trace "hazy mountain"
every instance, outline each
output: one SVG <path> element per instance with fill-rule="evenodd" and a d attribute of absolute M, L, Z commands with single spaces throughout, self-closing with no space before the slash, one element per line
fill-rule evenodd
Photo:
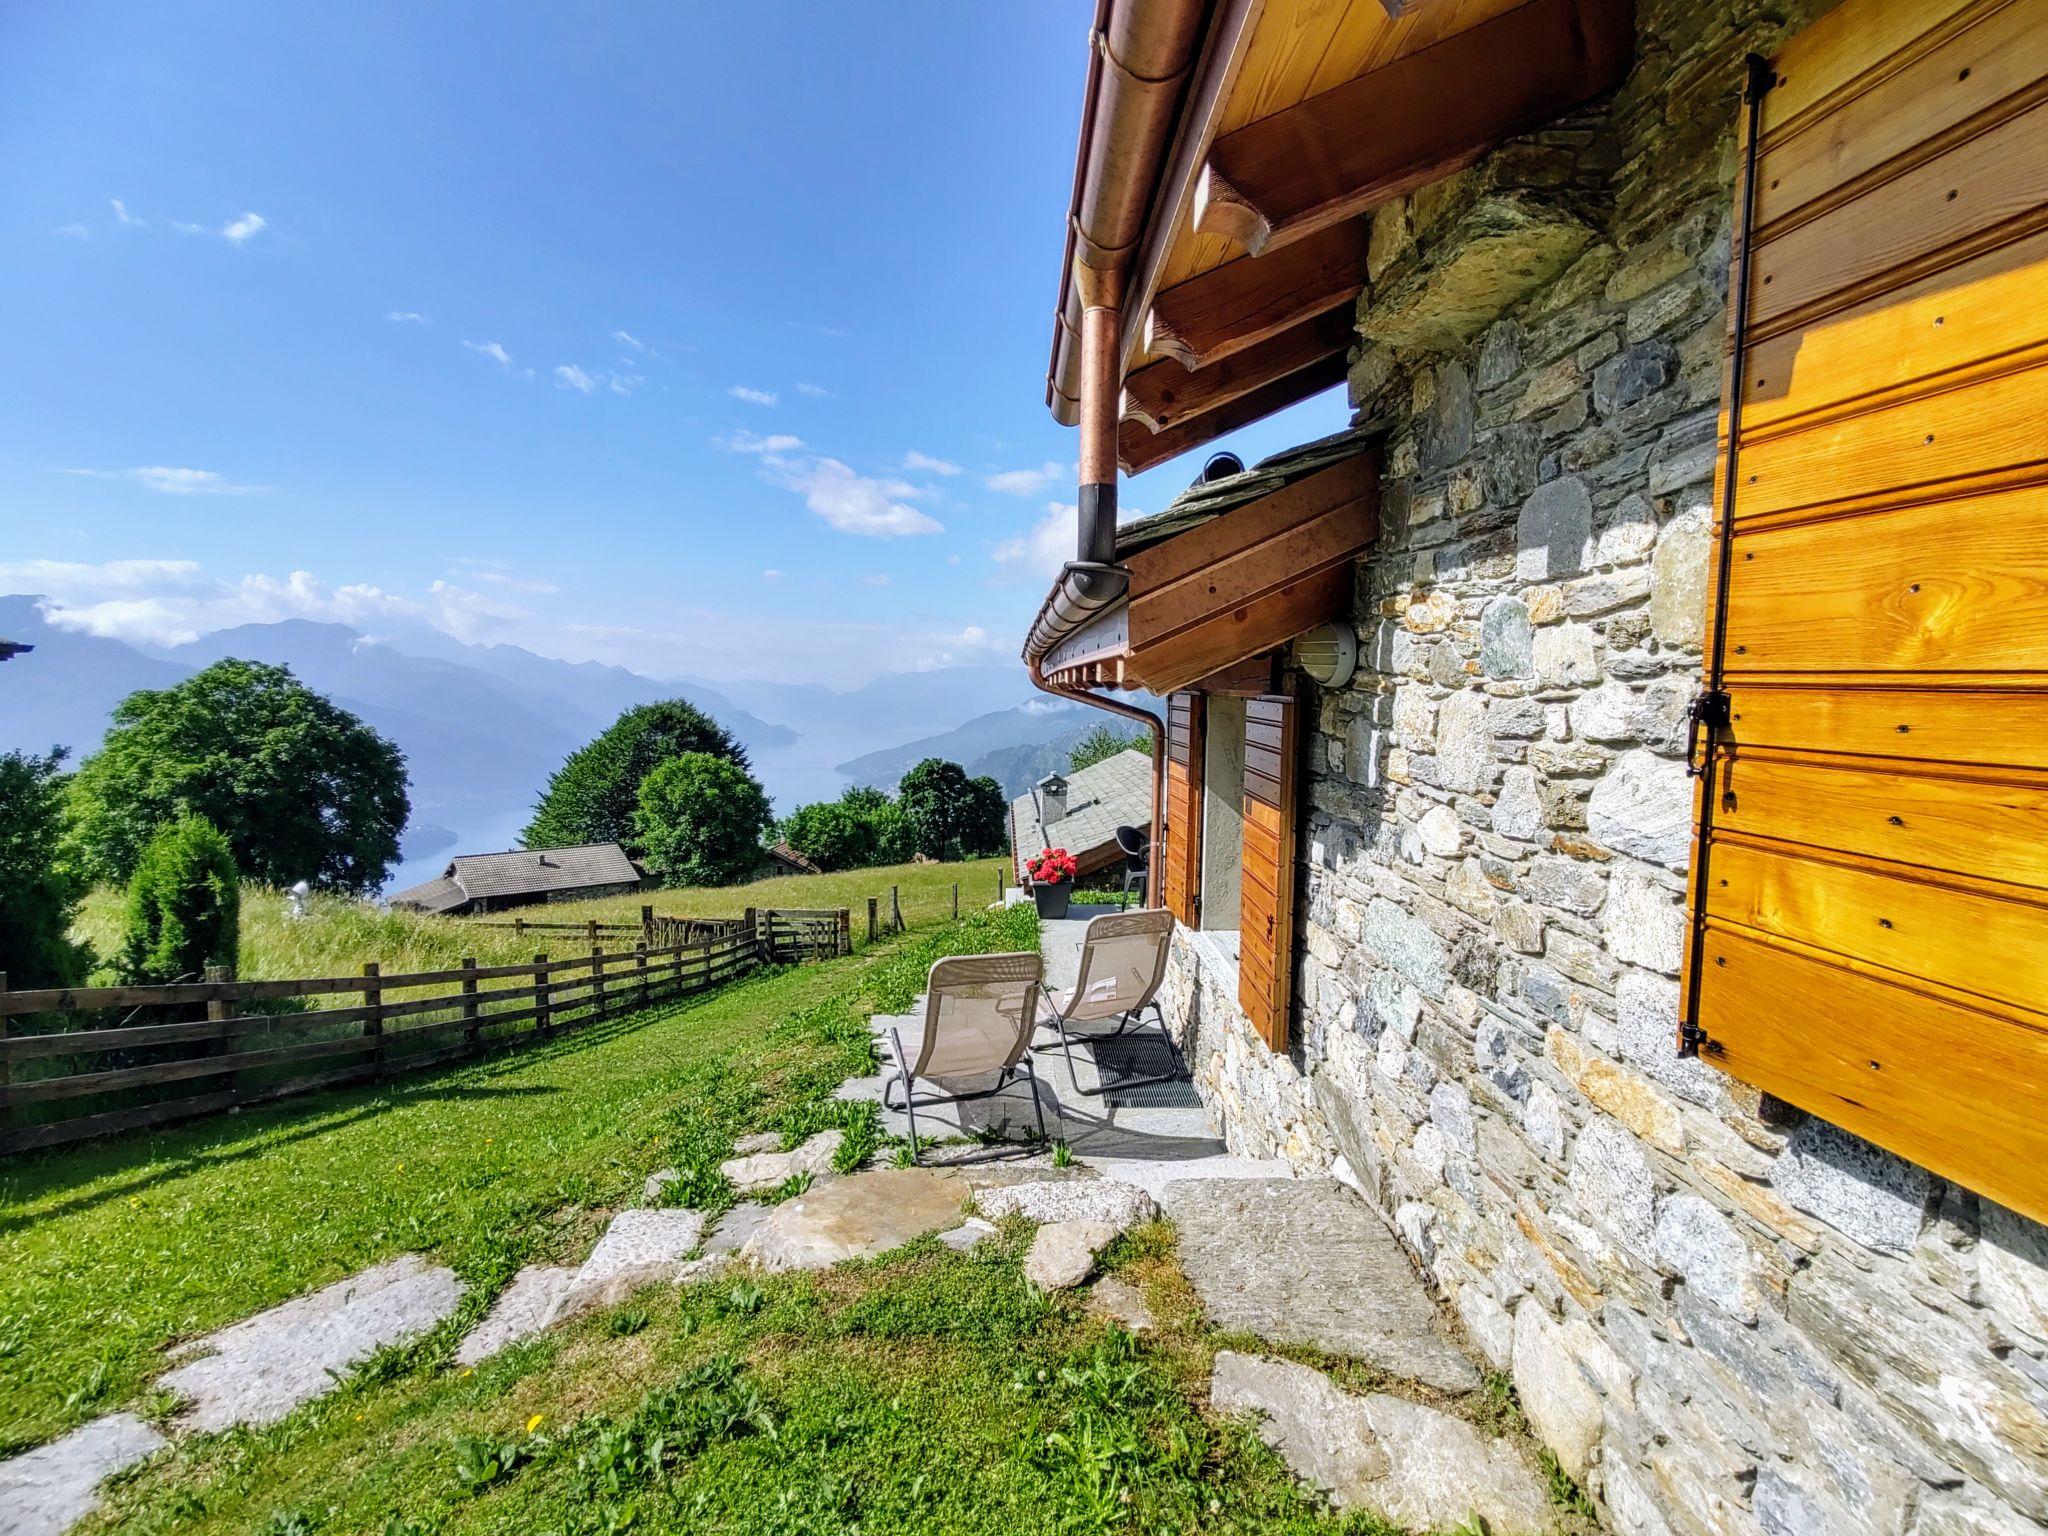
<path fill-rule="evenodd" d="M 716 684 L 742 707 L 775 719 L 796 723 L 805 734 L 842 734 L 871 744 L 942 732 L 982 712 L 1039 698 L 1020 663 L 885 674 L 857 688 L 839 692 L 817 684 L 738 682 Z"/>
<path fill-rule="evenodd" d="M 923 758 L 936 757 L 961 763 L 971 775 L 987 774 L 1003 785 L 1006 793 L 1015 797 L 1045 772 L 1065 765 L 1070 747 L 1109 718 L 1092 708 L 1047 697 L 1039 701 L 978 716 L 950 730 L 863 755 L 838 765 L 854 783 L 894 790 L 903 774 Z"/>
<path fill-rule="evenodd" d="M 113 705 L 133 690 L 168 686 L 186 675 L 188 668 L 144 655 L 122 642 L 48 627 L 32 596 L 0 596 L 0 637 L 36 646 L 34 651 L 0 664 L 0 750 L 46 751 L 55 744 L 70 747 L 73 762 L 98 745 Z"/>

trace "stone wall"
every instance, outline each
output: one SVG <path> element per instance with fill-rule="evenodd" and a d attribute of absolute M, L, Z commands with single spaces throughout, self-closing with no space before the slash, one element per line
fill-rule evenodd
<path fill-rule="evenodd" d="M 1219 959 L 1182 936 L 1171 996 L 1202 1091 L 1234 1148 L 1347 1178 L 1384 1214 L 1490 1361 L 1512 1375 L 1532 1424 L 1626 1536 L 1772 1532 L 1989 1536 L 2048 1527 L 2048 1230 L 1674 1053 L 1688 830 L 1683 713 L 1698 674 L 1742 53 L 1771 50 L 1824 4 L 1776 7 L 1642 0 L 1639 67 L 1617 99 L 1377 215 L 1352 383 L 1360 418 L 1386 428 L 1383 536 L 1359 572 L 1356 618 L 1373 655 L 1350 688 L 1316 695 L 1304 812 L 1295 1048 L 1276 1057 L 1247 1028 Z"/>

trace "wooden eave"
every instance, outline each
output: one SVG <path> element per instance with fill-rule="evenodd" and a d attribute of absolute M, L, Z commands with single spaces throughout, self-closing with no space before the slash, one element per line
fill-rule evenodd
<path fill-rule="evenodd" d="M 1137 689 L 1164 695 L 1253 661 L 1318 625 L 1346 616 L 1352 607 L 1354 563 L 1378 534 L 1378 448 L 1369 448 L 1127 555 L 1122 562 L 1131 577 L 1123 600 L 1047 650 L 1042 665 L 1049 681 L 1070 686 Z"/>
<path fill-rule="evenodd" d="M 1536 129 L 1616 86 L 1634 51 L 1634 0 L 1219 0 L 1164 163 L 1117 166 L 1108 173 L 1156 178 L 1146 227 L 1125 289 L 1121 375 L 1126 395 L 1117 455 L 1125 472 L 1138 473 L 1341 381 L 1352 336 L 1347 319 L 1365 285 L 1365 250 L 1372 208 L 1478 159 L 1507 138 Z M 1057 323 L 1048 401 L 1069 420 L 1076 341 Z M 1073 324 L 1071 273 L 1064 275 L 1060 314 Z"/>

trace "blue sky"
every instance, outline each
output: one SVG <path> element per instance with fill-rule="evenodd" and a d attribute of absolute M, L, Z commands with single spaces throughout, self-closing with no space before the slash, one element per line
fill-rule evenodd
<path fill-rule="evenodd" d="M 878 671 L 1008 659 L 1069 540 L 1075 439 L 1043 410 L 1042 385 L 1086 52 L 1087 0 L 902 5 L 108 3 L 26 0 L 0 10 L 0 336 L 0 591 L 47 591 L 64 623 L 157 644 L 248 619 L 329 617 L 395 637 L 414 624 L 672 675 L 862 680 Z M 1341 426 L 1341 391 L 1234 438 L 1249 457 Z M 1192 457 L 1126 484 L 1126 507 L 1155 510 L 1195 472 Z"/>

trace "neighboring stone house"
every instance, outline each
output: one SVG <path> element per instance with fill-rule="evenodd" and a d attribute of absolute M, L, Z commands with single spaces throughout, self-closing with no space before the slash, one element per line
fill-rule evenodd
<path fill-rule="evenodd" d="M 1116 839 L 1119 827 L 1131 827 L 1143 837 L 1149 837 L 1151 761 L 1145 750 L 1127 749 L 1067 775 L 1050 775 L 1028 794 L 1013 801 L 1008 812 L 1013 879 L 1020 888 L 1027 883 L 1024 868 L 1034 857 L 1052 847 L 1063 847 L 1077 860 L 1078 878 L 1085 879 L 1124 865 L 1127 855 Z"/>
<path fill-rule="evenodd" d="M 1025 656 L 1048 686 L 1170 692 L 1163 889 L 1182 920 L 1169 996 L 1200 1093 L 1234 1150 L 1345 1178 L 1380 1212 L 1519 1396 L 1534 1429 L 1625 1535 L 2011 1536 L 2048 1527 L 2048 1164 L 2043 1164 L 2048 742 L 2038 693 L 2048 574 L 2037 439 L 2047 415 L 2048 5 L 2038 0 L 1784 0 L 1764 5 L 1640 0 L 1620 85 L 1541 112 L 1473 162 L 1362 204 L 1360 267 L 1334 341 L 1324 316 L 1241 346 L 1226 322 L 1281 302 L 1249 276 L 1322 235 L 1217 265 L 1188 242 L 1205 204 L 1248 244 L 1287 210 L 1286 160 L 1254 155 L 1257 121 L 1341 83 L 1329 64 L 1291 96 L 1266 74 L 1255 111 L 1206 86 L 1229 29 L 1198 31 L 1152 157 L 1084 156 L 1051 401 L 1083 426 L 1083 552 L 1047 598 Z M 1825 629 L 1852 674 L 1867 637 L 1905 633 L 1917 711 L 1853 747 L 1828 673 L 1790 698 L 1837 773 L 1855 775 L 1910 729 L 1968 785 L 1997 780 L 1989 867 L 1970 870 L 1978 802 L 1937 821 L 1910 774 L 1799 834 L 1830 868 L 1897 873 L 1851 839 L 1927 820 L 1940 900 L 1997 905 L 1857 908 L 1782 878 L 1732 918 L 1697 871 L 1688 727 L 1710 639 L 1735 209 L 1743 183 L 1744 57 L 1780 59 L 1779 122 L 1803 125 L 1844 184 L 1801 211 L 1753 279 L 1753 299 L 1896 324 L 1861 344 L 1877 412 L 1928 375 L 1933 338 L 1977 328 L 1942 387 L 1980 389 L 1908 436 L 1865 438 L 1847 406 L 1801 459 L 1759 429 L 1741 477 L 1814 476 L 1737 527 L 1797 529 L 1799 505 L 1910 509 L 1929 475 L 1952 477 L 1942 534 L 1924 542 L 1905 518 L 1789 559 L 1779 611 Z M 1088 519 L 1126 469 L 1159 462 L 1330 383 L 1329 346 L 1348 371 L 1355 428 L 1115 534 Z M 1204 624 L 1269 650 L 1188 654 L 1191 618 L 1157 618 L 1197 565 L 1226 587 L 1283 536 L 1345 561 L 1340 590 L 1273 559 Z M 1845 953 L 1832 986 L 1719 992 L 1723 922 L 1776 932 L 1759 954 Z M 1758 421 L 1845 358 L 1836 335 L 1761 326 L 1750 357 Z M 1797 812 L 1724 760 L 1714 811 L 1735 850 L 1765 835 L 1736 819 Z M 1349 621 L 1361 643 L 1354 671 L 1284 649 L 1304 628 Z M 1278 950 L 1255 962 L 1250 895 L 1217 896 L 1219 846 L 1246 881 L 1274 879 L 1259 920 Z M 1843 233 L 1824 212 L 1915 189 L 1924 203 Z M 1137 228 L 1090 232 L 1116 174 L 1140 182 Z M 1168 301 L 1237 267 L 1241 308 Z M 1857 945 L 1913 942 L 1911 911 L 1942 923 L 1884 973 Z M 1916 985 L 1910 1028 L 1890 1031 L 1874 979 Z M 1346 26 L 1475 9 L 1356 3 Z M 1728 647 L 1736 704 L 1778 698 Z M 1995 645 L 1969 629 L 1978 604 L 2015 604 Z M 1864 551 L 1891 562 L 1869 600 L 1849 589 Z M 1953 729 L 1927 724 L 1955 698 L 1942 669 L 1969 685 Z M 1688 1018 L 1680 984 L 1696 952 L 1708 972 Z M 1948 245 L 1900 232 L 1969 216 Z M 1929 253 L 1873 263 L 1858 238 Z M 1743 739 L 1708 720 L 1703 761 Z M 1107 371 L 1091 386 L 1078 356 L 1095 336 Z M 1681 1017 L 1700 1028 L 1705 1055 L 1680 1053 Z M 1173 541 L 1202 538 L 1208 554 L 1176 567 Z M 1759 217 L 1785 214 L 1767 166 Z M 1789 265 L 1797 230 L 1813 227 L 1806 266 Z M 1939 1033 L 1962 1004 L 1977 1035 Z"/>
<path fill-rule="evenodd" d="M 785 842 L 778 842 L 764 849 L 761 861 L 750 878 L 756 880 L 789 876 L 817 875 L 822 872 L 816 864 Z"/>
<path fill-rule="evenodd" d="M 555 848 L 529 849 L 453 857 L 442 876 L 392 893 L 389 904 L 440 915 L 472 915 L 543 902 L 588 899 L 638 891 L 645 881 L 641 872 L 617 842 Z"/>

